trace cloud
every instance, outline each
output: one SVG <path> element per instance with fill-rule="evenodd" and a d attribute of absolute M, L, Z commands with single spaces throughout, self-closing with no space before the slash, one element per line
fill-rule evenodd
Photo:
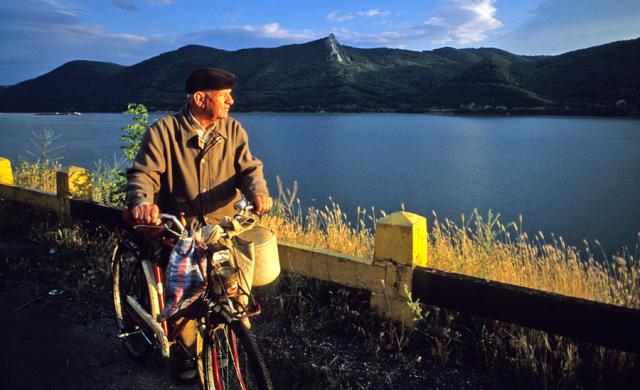
<path fill-rule="evenodd" d="M 391 13 L 390 11 L 377 9 L 372 9 L 368 10 L 352 12 L 347 12 L 333 11 L 327 15 L 326 14 L 326 19 L 332 22 L 343 22 L 352 20 L 358 17 L 365 17 L 365 18 L 389 16 Z"/>
<path fill-rule="evenodd" d="M 11 84 L 43 74 L 71 60 L 80 59 L 125 63 L 130 63 L 153 55 L 166 46 L 160 39 L 145 37 L 134 34 L 112 34 L 106 31 L 100 26 L 90 25 L 86 23 L 77 15 L 68 11 L 60 1 L 43 1 L 23 0 L 21 1 L 9 1 L 6 5 L 0 6 L 0 45 L 3 49 L 0 53 L 0 84 Z"/>
<path fill-rule="evenodd" d="M 112 0 L 112 4 L 118 8 L 129 11 L 135 11 L 139 9 L 133 4 L 131 0 Z"/>
<path fill-rule="evenodd" d="M 465 45 L 486 41 L 489 32 L 502 27 L 502 22 L 496 18 L 497 10 L 494 6 L 495 0 L 442 0 L 430 14 L 426 14 L 427 19 L 422 23 L 413 24 L 401 23 L 387 24 L 396 28 L 372 33 L 359 33 L 344 29 L 334 29 L 333 31 L 341 41 L 365 47 L 380 46 L 423 49 L 428 46 L 447 44 L 454 45 Z M 347 14 L 337 14 L 333 17 L 346 18 Z"/>
<path fill-rule="evenodd" d="M 469 43 L 480 42 L 486 39 L 486 32 L 502 27 L 502 23 L 495 18 L 496 8 L 492 5 L 496 0 L 490 0 L 470 1 L 461 0 L 452 2 L 456 9 L 466 20 L 456 26 L 452 29 L 453 35 L 453 39 L 460 43 Z"/>
<path fill-rule="evenodd" d="M 199 44 L 223 49 L 232 50 L 248 47 L 270 47 L 297 42 L 304 42 L 320 37 L 311 30 L 288 29 L 278 23 L 270 23 L 258 25 L 242 25 L 205 29 L 188 33 L 141 34 L 128 31 L 113 33 L 100 26 L 88 24 L 78 15 L 67 11 L 66 4 L 58 1 L 10 0 L 0 7 L 0 85 L 9 85 L 44 74 L 69 61 L 78 59 L 111 62 L 127 65 L 131 65 L 160 53 L 176 49 L 187 44 Z"/>
<path fill-rule="evenodd" d="M 430 43 L 443 44 L 466 44 L 482 42 L 487 38 L 487 33 L 503 26 L 502 22 L 496 18 L 497 9 L 493 6 L 496 0 L 448 0 L 441 3 L 437 10 L 435 15 L 432 16 L 424 23 L 428 28 L 429 33 L 425 37 Z"/>
<path fill-rule="evenodd" d="M 519 26 L 504 34 L 497 40 L 497 44 L 506 49 L 517 53 L 532 54 L 556 54 L 615 41 L 636 38 L 640 36 L 640 2 L 636 0 L 591 0 L 577 5 L 575 1 L 567 0 L 546 0 L 530 11 L 528 18 Z"/>
<path fill-rule="evenodd" d="M 197 43 L 218 48 L 235 49 L 243 47 L 272 46 L 292 43 L 300 43 L 319 38 L 318 34 L 308 29 L 295 30 L 283 28 L 279 23 L 274 22 L 261 25 L 239 25 L 205 29 L 175 37 L 176 40 L 192 43 Z M 240 47 L 238 46 L 240 42 L 244 44 Z"/>
<path fill-rule="evenodd" d="M 59 13 L 73 16 L 78 15 L 84 12 L 84 8 L 83 7 L 68 1 L 62 0 L 27 0 L 24 2 L 28 7 L 31 3 L 37 5 L 38 3 L 45 4 L 49 6 Z"/>

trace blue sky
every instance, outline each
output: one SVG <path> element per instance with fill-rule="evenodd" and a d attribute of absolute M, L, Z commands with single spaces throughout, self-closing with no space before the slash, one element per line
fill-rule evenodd
<path fill-rule="evenodd" d="M 640 0 L 392 0 L 382 1 L 238 0 L 222 2 L 210 0 L 0 0 L 0 85 L 9 85 L 38 76 L 75 58 L 131 65 L 153 56 L 189 44 L 197 44 L 229 50 L 253 47 L 274 47 L 287 44 L 307 42 L 333 33 L 341 44 L 358 47 L 390 47 L 414 50 L 429 50 L 444 46 L 463 47 L 496 47 L 520 54 L 557 54 L 613 41 L 640 37 Z"/>

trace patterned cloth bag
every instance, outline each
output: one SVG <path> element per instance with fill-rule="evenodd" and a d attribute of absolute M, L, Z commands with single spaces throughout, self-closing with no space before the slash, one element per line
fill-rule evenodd
<path fill-rule="evenodd" d="M 159 315 L 157 320 L 160 322 L 170 317 L 180 311 L 186 308 L 199 298 L 206 289 L 206 268 L 207 264 L 206 253 L 198 244 L 194 237 L 187 237 L 178 241 L 171 252 L 165 273 L 165 308 Z"/>

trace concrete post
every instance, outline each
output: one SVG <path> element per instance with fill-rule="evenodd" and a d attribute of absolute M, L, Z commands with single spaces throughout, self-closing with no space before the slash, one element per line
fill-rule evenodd
<path fill-rule="evenodd" d="M 408 326 L 413 326 L 413 314 L 407 304 L 408 294 L 412 289 L 413 270 L 415 266 L 427 266 L 427 226 L 426 218 L 407 212 L 395 212 L 376 222 L 374 262 L 385 266 L 385 279 L 380 282 L 384 284 L 384 294 L 372 293 L 371 303 L 381 316 L 401 322 Z"/>
<path fill-rule="evenodd" d="M 10 160 L 0 157 L 0 184 L 14 185 L 14 179 L 12 171 L 11 166 Z"/>
<path fill-rule="evenodd" d="M 68 186 L 70 195 L 75 198 L 84 198 L 92 200 L 92 185 L 90 173 L 85 169 L 81 167 L 73 166 L 69 166 L 68 171 Z"/>
<path fill-rule="evenodd" d="M 70 166 L 67 171 L 69 172 L 61 171 L 56 172 L 56 193 L 60 203 L 60 220 L 63 222 L 70 222 L 71 220 L 70 200 L 72 197 L 92 199 L 92 192 L 90 176 L 89 172 L 83 168 L 74 166 Z"/>

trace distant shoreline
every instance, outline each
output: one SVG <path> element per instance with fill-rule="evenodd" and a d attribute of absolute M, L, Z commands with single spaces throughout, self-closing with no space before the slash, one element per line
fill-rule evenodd
<path fill-rule="evenodd" d="M 608 118 L 612 117 L 627 118 L 640 118 L 640 112 L 631 111 L 627 112 L 622 112 L 618 110 L 610 110 L 604 107 L 600 110 L 565 109 L 537 107 L 530 108 L 526 107 L 519 107 L 511 109 L 477 108 L 419 109 L 400 110 L 396 109 L 346 110 L 270 110 L 234 109 L 230 113 L 264 113 L 287 114 L 420 114 L 460 116 L 481 116 L 502 117 L 515 116 L 520 117 L 524 116 L 547 117 L 599 117 Z M 56 111 L 36 112 L 30 111 L 4 111 L 0 114 L 18 113 L 51 116 L 78 116 L 83 114 L 100 113 L 125 113 L 125 110 L 94 110 L 81 112 L 60 110 Z M 157 110 L 150 106 L 149 113 L 160 113 L 169 114 L 179 111 L 179 107 L 174 110 L 161 109 Z"/>

